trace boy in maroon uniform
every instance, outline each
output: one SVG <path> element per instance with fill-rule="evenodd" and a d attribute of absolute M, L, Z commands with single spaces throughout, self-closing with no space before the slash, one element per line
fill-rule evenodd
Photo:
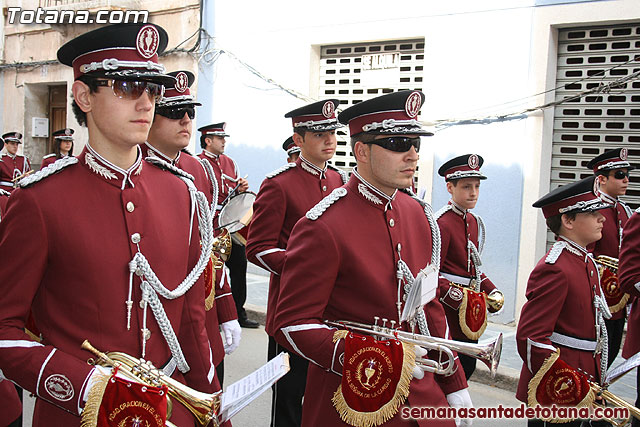
<path fill-rule="evenodd" d="M 251 262 L 270 271 L 269 296 L 267 307 L 266 331 L 269 335 L 268 359 L 271 359 L 284 350 L 273 338 L 275 332 L 273 322 L 279 289 L 280 280 L 288 239 L 295 224 L 310 209 L 332 191 L 346 183 L 346 174 L 328 163 L 333 156 L 337 145 L 335 129 L 341 126 L 336 117 L 335 111 L 340 101 L 332 99 L 313 103 L 288 112 L 284 117 L 292 119 L 294 133 L 291 140 L 300 151 L 299 159 L 269 174 L 262 184 L 254 205 L 254 216 L 251 224 L 247 246 L 247 255 Z M 291 371 L 274 386 L 271 427 L 299 426 L 302 418 L 302 402 L 306 381 L 308 361 L 294 353 L 290 357 Z"/>
<path fill-rule="evenodd" d="M 4 140 L 4 146 L 6 153 L 0 153 L 0 188 L 10 192 L 16 187 L 17 183 L 16 179 L 24 175 L 31 170 L 29 159 L 25 156 L 17 154 L 18 147 L 22 142 L 22 134 L 18 132 L 9 132 L 2 135 L 2 140 Z"/>
<path fill-rule="evenodd" d="M 480 181 L 487 178 L 479 171 L 484 161 L 481 156 L 474 154 L 467 154 L 452 159 L 443 164 L 438 171 L 439 175 L 445 178 L 447 190 L 451 195 L 450 202 L 435 214 L 440 229 L 442 245 L 441 253 L 442 263 L 440 272 L 439 291 L 451 331 L 451 335 L 454 340 L 469 342 L 476 342 L 485 330 L 487 311 L 494 313 L 500 310 L 502 306 L 486 305 L 485 298 L 501 302 L 505 299 L 502 294 L 485 274 L 480 271 L 481 259 L 485 238 L 485 227 L 481 217 L 470 212 L 476 205 L 479 194 Z M 476 368 L 476 359 L 462 354 L 459 357 L 468 380 Z"/>
<path fill-rule="evenodd" d="M 534 207 L 541 208 L 548 226 L 557 237 L 557 241 L 544 258 L 540 260 L 530 275 L 526 292 L 527 301 L 522 308 L 516 336 L 518 351 L 523 361 L 516 397 L 532 406 L 538 405 L 588 406 L 593 403 L 593 397 L 586 382 L 586 376 L 577 371 L 581 370 L 598 382 L 604 381 L 607 368 L 607 344 L 604 318 L 611 317 L 601 289 L 597 265 L 585 247 L 601 238 L 602 230 L 605 219 L 600 210 L 609 206 L 600 199 L 594 189 L 595 176 L 577 182 L 557 188 L 534 203 Z M 547 421 L 530 419 L 529 426 L 541 426 Z M 579 426 L 581 421 L 563 420 L 572 426 Z"/>

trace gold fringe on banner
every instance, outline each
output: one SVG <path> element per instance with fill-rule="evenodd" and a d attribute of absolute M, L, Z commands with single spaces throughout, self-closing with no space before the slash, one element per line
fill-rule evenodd
<path fill-rule="evenodd" d="M 617 304 L 610 306 L 609 307 L 610 312 L 613 314 L 625 308 L 629 299 L 629 294 L 625 293 Z"/>
<path fill-rule="evenodd" d="M 559 358 L 560 356 L 560 350 L 558 349 L 548 357 L 547 357 L 541 367 L 528 384 L 528 403 L 529 407 L 543 406 L 537 401 L 536 394 L 537 390 L 544 376 Z M 590 389 L 586 396 L 574 407 L 578 408 L 591 406 L 595 400 L 595 395 L 592 389 Z M 565 423 L 573 421 L 575 420 L 571 418 L 566 419 L 560 418 L 548 418 L 550 419 L 540 418 L 544 421 L 555 423 Z"/>
<path fill-rule="evenodd" d="M 334 406 L 339 414 L 341 419 L 347 424 L 358 427 L 375 427 L 384 423 L 391 419 L 398 411 L 400 406 L 405 402 L 410 390 L 410 382 L 413 377 L 413 370 L 415 366 L 415 354 L 414 345 L 403 343 L 403 363 L 401 375 L 392 399 L 375 412 L 363 412 L 357 411 L 348 406 L 342 393 L 342 385 L 339 386 L 332 399 Z M 334 334 L 334 342 L 347 336 L 348 331 L 336 331 Z"/>
<path fill-rule="evenodd" d="M 96 427 L 97 423 L 99 410 L 105 390 L 111 377 L 111 374 L 105 375 L 100 372 L 96 373 L 99 377 L 89 392 L 86 404 L 82 413 L 81 422 L 81 427 Z"/>
<path fill-rule="evenodd" d="M 477 340 L 481 337 L 485 330 L 487 325 L 487 320 L 486 309 L 485 307 L 484 319 L 484 323 L 478 331 L 472 331 L 467 324 L 466 319 L 466 313 L 468 302 L 468 294 L 469 290 L 462 288 L 461 289 L 463 292 L 463 298 L 458 310 L 459 324 L 463 333 L 470 339 Z M 485 304 L 486 302 L 486 293 L 485 295 Z"/>

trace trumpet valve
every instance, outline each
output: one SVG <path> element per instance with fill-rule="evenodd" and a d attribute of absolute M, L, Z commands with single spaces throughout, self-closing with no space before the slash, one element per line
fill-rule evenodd
<path fill-rule="evenodd" d="M 390 322 L 390 326 L 392 330 L 395 330 L 395 326 L 396 322 L 395 320 L 391 320 Z"/>
<path fill-rule="evenodd" d="M 382 319 L 382 327 L 385 328 L 386 328 L 386 324 L 388 320 L 389 319 L 383 318 Z"/>
<path fill-rule="evenodd" d="M 379 319 L 380 321 L 380 317 L 376 316 L 374 316 L 374 326 L 377 326 L 378 324 Z"/>

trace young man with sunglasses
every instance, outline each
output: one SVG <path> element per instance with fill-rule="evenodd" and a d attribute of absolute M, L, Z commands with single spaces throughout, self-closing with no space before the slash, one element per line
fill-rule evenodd
<path fill-rule="evenodd" d="M 73 68 L 75 80 L 71 87 L 77 119 L 88 127 L 89 140 L 79 157 L 67 157 L 21 181 L 20 186 L 11 196 L 7 214 L 0 224 L 0 259 L 12 258 L 12 263 L 0 263 L 0 369 L 4 376 L 37 396 L 32 426 L 56 425 L 79 426 L 81 413 L 90 418 L 120 402 L 125 406 L 130 397 L 154 402 L 138 407 L 141 421 L 155 424 L 166 405 L 166 393 L 156 387 L 131 384 L 107 368 L 89 365 L 86 360 L 95 356 L 80 347 L 85 339 L 102 351 L 118 351 L 148 361 L 179 382 L 208 393 L 219 390 L 205 330 L 204 287 L 200 277 L 210 253 L 201 252 L 198 228 L 210 226 L 206 199 L 194 191 L 190 176 L 168 164 L 143 160 L 139 145 L 145 142 L 153 119 L 155 103 L 163 94 L 163 84 L 172 84 L 174 80 L 157 61 L 167 44 L 167 32 L 153 24 L 128 24 L 103 27 L 72 39 L 58 50 L 58 61 Z M 194 416 L 183 406 L 174 402 L 171 421 L 178 426 L 194 425 Z M 43 337 L 42 343 L 32 342 L 23 330 L 30 309 Z M 123 417 L 134 416 L 131 408 L 114 415 L 113 423 L 125 422 Z M 192 212 L 192 201 L 204 207 L 203 215 Z M 13 249 L 17 243 L 22 248 L 18 253 Z"/>
<path fill-rule="evenodd" d="M 14 190 L 17 184 L 16 178 L 22 177 L 31 170 L 29 159 L 25 156 L 17 154 L 19 145 L 22 144 L 22 134 L 18 132 L 8 132 L 2 135 L 2 139 L 4 142 L 5 153 L 0 154 L 0 188 L 10 192 Z"/>
<path fill-rule="evenodd" d="M 452 195 L 448 204 L 439 210 L 435 215 L 441 232 L 441 265 L 439 285 L 440 300 L 443 304 L 453 340 L 477 343 L 479 338 L 485 330 L 487 321 L 487 312 L 494 313 L 501 309 L 501 305 L 489 305 L 487 301 L 495 301 L 499 303 L 505 299 L 502 294 L 485 274 L 480 271 L 481 259 L 485 238 L 485 227 L 481 217 L 470 212 L 476 205 L 479 195 L 480 181 L 487 178 L 479 171 L 484 161 L 481 156 L 474 154 L 467 154 L 448 160 L 439 169 L 437 173 L 445 179 L 447 191 Z M 468 380 L 476 369 L 476 359 L 462 354 L 459 357 Z"/>
<path fill-rule="evenodd" d="M 347 174 L 328 164 L 335 152 L 337 143 L 335 129 L 341 126 L 336 117 L 336 110 L 340 101 L 333 99 L 316 102 L 286 113 L 284 118 L 291 118 L 294 134 L 282 145 L 292 151 L 295 147 L 300 151 L 298 159 L 269 174 L 262 184 L 254 205 L 254 213 L 247 242 L 248 260 L 270 272 L 266 325 L 265 329 L 269 336 L 268 359 L 272 359 L 285 349 L 278 345 L 273 337 L 275 331 L 273 323 L 279 290 L 280 280 L 288 239 L 295 224 L 312 207 L 335 189 L 346 183 Z M 290 357 L 291 371 L 273 387 L 271 418 L 271 427 L 300 426 L 302 418 L 302 402 L 305 389 L 308 361 L 294 353 Z"/>
<path fill-rule="evenodd" d="M 416 363 L 426 354 L 410 345 L 392 341 L 379 342 L 327 326 L 324 321 L 352 321 L 371 325 L 381 318 L 386 326 L 406 331 L 412 327 L 400 319 L 406 296 L 419 278 L 425 291 L 436 291 L 439 262 L 439 232 L 430 206 L 402 191 L 410 187 L 417 167 L 420 135 L 433 135 L 422 128 L 417 117 L 425 97 L 420 91 L 400 91 L 361 102 L 343 111 L 338 118 L 350 128 L 352 151 L 358 163 L 346 185 L 334 190 L 297 222 L 288 240 L 274 320 L 276 338 L 279 343 L 310 361 L 305 394 L 302 426 L 313 426 L 320 418 L 325 426 L 338 426 L 357 419 L 361 424 L 386 422 L 389 426 L 409 425 L 454 426 L 454 419 L 406 419 L 411 408 L 471 404 L 464 375 L 457 359 L 452 360 L 458 370 L 450 376 L 435 375 Z M 446 337 L 446 315 L 437 299 L 431 298 L 407 309 L 416 315 L 418 333 Z M 390 371 L 401 373 L 402 381 L 391 379 Z M 403 403 L 404 409 L 397 413 L 394 405 Z M 400 355 L 395 353 L 397 347 L 403 349 Z"/>
<path fill-rule="evenodd" d="M 545 407 L 556 406 L 575 407 L 592 406 L 595 397 L 586 380 L 602 384 L 607 372 L 606 347 L 607 343 L 604 319 L 610 316 L 600 284 L 597 265 L 586 247 L 601 238 L 603 226 L 606 221 L 601 211 L 609 206 L 599 198 L 594 185 L 595 177 L 591 176 L 580 181 L 565 185 L 555 189 L 534 203 L 532 207 L 541 208 L 548 227 L 556 235 L 556 242 L 531 272 L 526 289 L 526 302 L 522 308 L 516 336 L 518 352 L 523 362 L 516 395 L 517 399 L 533 407 L 540 405 Z M 546 426 L 558 423 L 569 426 L 608 425 L 595 420 L 582 422 L 578 420 L 556 419 L 529 419 L 528 426 Z"/>
<path fill-rule="evenodd" d="M 601 211 L 606 219 L 602 232 L 602 238 L 588 247 L 597 261 L 600 256 L 612 257 L 618 259 L 624 226 L 632 214 L 631 210 L 619 197 L 625 195 L 629 182 L 629 171 L 633 168 L 627 158 L 628 152 L 627 148 L 615 148 L 604 152 L 590 161 L 586 166 L 593 171 L 599 188 L 598 193 L 603 200 L 611 206 Z M 609 366 L 613 363 L 620 349 L 626 318 L 626 307 L 630 296 L 622 291 L 617 276 L 617 271 L 601 266 L 601 273 L 602 287 L 612 315 L 611 319 L 605 320 L 608 334 L 608 342 Z"/>
<path fill-rule="evenodd" d="M 219 212 L 223 207 L 233 196 L 247 191 L 249 187 L 248 182 L 245 178 L 240 177 L 238 166 L 234 160 L 224 154 L 226 143 L 226 139 L 229 135 L 225 131 L 226 123 L 222 122 L 205 126 L 198 129 L 201 134 L 200 140 L 203 151 L 197 156 L 202 160 L 208 162 L 214 172 L 214 176 L 209 178 L 216 180 L 218 187 L 218 199 L 215 211 Z M 246 294 L 247 290 L 246 283 L 247 261 L 245 246 L 232 240 L 231 253 L 225 264 L 229 270 L 229 279 L 238 317 L 239 323 L 243 328 L 259 328 L 258 322 L 248 318 L 244 305 L 246 301 Z M 221 279 L 224 283 L 227 279 L 226 274 L 222 274 Z M 216 228 L 223 224 L 218 224 L 216 219 Z"/>
<path fill-rule="evenodd" d="M 197 189 L 205 194 L 210 205 L 217 194 L 216 182 L 210 180 L 199 160 L 185 150 L 190 141 L 195 115 L 195 107 L 200 105 L 190 93 L 190 88 L 196 78 L 189 70 L 168 73 L 176 79 L 175 85 L 166 87 L 164 96 L 157 104 L 153 121 L 147 141 L 141 146 L 144 157 L 157 157 L 170 163 L 194 176 L 194 183 Z M 205 287 L 206 329 L 213 352 L 213 360 L 218 376 L 218 381 L 222 386 L 224 375 L 224 356 L 233 352 L 239 345 L 241 337 L 241 329 L 238 321 L 234 302 L 229 284 L 222 280 L 219 287 L 216 282 L 216 271 L 207 271 Z M 224 346 L 220 332 L 221 327 L 226 341 Z M 211 209 L 215 209 L 214 202 Z"/>

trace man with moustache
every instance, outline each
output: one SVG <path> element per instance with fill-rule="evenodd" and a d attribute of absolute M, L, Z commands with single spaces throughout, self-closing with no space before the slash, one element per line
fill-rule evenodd
<path fill-rule="evenodd" d="M 273 323 L 279 290 L 280 276 L 284 262 L 288 239 L 295 224 L 312 207 L 335 189 L 347 182 L 346 174 L 328 163 L 335 153 L 337 143 L 335 129 L 341 126 L 336 117 L 336 110 L 340 101 L 333 99 L 315 102 L 288 112 L 284 118 L 291 118 L 294 134 L 282 145 L 289 147 L 288 153 L 296 147 L 300 151 L 298 159 L 269 174 L 262 184 L 253 207 L 254 213 L 247 242 L 247 254 L 249 261 L 271 272 L 269 287 L 265 330 L 269 335 L 268 360 L 272 359 L 285 349 L 278 344 L 273 337 L 275 332 Z M 271 427 L 300 426 L 302 418 L 302 402 L 306 381 L 308 361 L 292 352 L 290 359 L 291 371 L 273 386 L 271 418 Z"/>
<path fill-rule="evenodd" d="M 8 132 L 4 134 L 0 140 L 4 140 L 4 147 L 6 152 L 0 154 L 0 188 L 9 192 L 13 191 L 17 184 L 16 178 L 23 176 L 31 170 L 29 159 L 25 156 L 17 154 L 19 145 L 22 144 L 22 134 L 18 132 Z"/>
<path fill-rule="evenodd" d="M 0 263 L 0 369 L 4 376 L 37 396 L 32 425 L 81 426 L 80 413 L 86 422 L 94 422 L 99 413 L 128 402 L 132 396 L 151 403 L 118 413 L 112 423 L 126 422 L 122 417 L 137 416 L 143 422 L 155 423 L 157 415 L 163 422 L 166 394 L 161 388 L 130 383 L 109 368 L 87 364 L 92 354 L 80 347 L 85 339 L 101 350 L 122 352 L 150 362 L 169 376 L 207 394 L 219 390 L 204 326 L 203 283 L 200 276 L 208 258 L 211 242 L 205 242 L 206 251 L 200 251 L 199 227 L 211 227 L 206 198 L 196 193 L 190 176 L 158 160 L 144 162 L 139 145 L 146 141 L 156 104 L 164 92 L 163 84 L 172 84 L 174 80 L 157 61 L 167 44 L 167 34 L 161 27 L 150 24 L 123 24 L 99 28 L 69 41 L 58 50 L 58 61 L 73 68 L 73 109 L 79 123 L 88 127 L 89 140 L 79 157 L 67 157 L 20 181 L 20 187 L 12 193 L 7 213 L 0 224 L 0 259 L 11 259 L 12 263 Z M 171 421 L 178 426 L 194 425 L 194 417 L 184 406 L 174 403 Z M 43 337 L 41 344 L 30 340 L 23 330 L 30 309 Z M 192 216 L 192 201 L 205 208 Z"/>
<path fill-rule="evenodd" d="M 196 106 L 201 106 L 189 92 L 195 78 L 190 71 L 177 71 L 168 74 L 175 78 L 176 85 L 167 87 L 163 98 L 157 103 L 154 119 L 146 142 L 141 146 L 144 157 L 157 157 L 189 173 L 195 178 L 194 182 L 197 189 L 205 194 L 210 204 L 214 202 L 212 197 L 217 197 L 217 189 L 212 188 L 216 182 L 209 179 L 202 165 L 197 158 L 188 153 L 186 149 L 190 141 Z M 222 386 L 224 375 L 224 355 L 232 353 L 239 345 L 241 333 L 230 288 L 227 282 L 221 281 L 220 286 L 216 286 L 216 275 L 210 266 L 205 280 L 205 299 L 207 332 L 213 353 L 213 362 L 216 367 L 219 382 Z M 220 332 L 221 327 L 227 342 L 223 345 Z M 215 203 L 211 206 L 215 209 Z"/>
<path fill-rule="evenodd" d="M 414 425 L 453 426 L 455 421 L 444 419 L 406 419 L 404 409 L 400 414 L 392 408 L 401 403 L 409 412 L 412 407 L 471 406 L 464 373 L 456 360 L 456 373 L 446 378 L 423 371 L 416 363 L 423 356 L 411 346 L 394 340 L 381 341 L 329 327 L 323 322 L 339 320 L 373 324 L 378 316 L 389 326 L 406 331 L 412 329 L 408 323 L 400 321 L 405 299 L 423 269 L 431 271 L 422 283 L 431 283 L 435 293 L 439 262 L 439 232 L 430 206 L 401 190 L 410 188 L 416 170 L 422 135 L 433 135 L 422 128 L 417 117 L 425 96 L 420 91 L 400 91 L 361 102 L 339 114 L 339 121 L 349 125 L 352 150 L 358 164 L 346 185 L 333 191 L 297 222 L 288 240 L 274 319 L 276 341 L 310 361 L 305 393 L 302 426 L 313 426 L 321 418 L 324 426 L 383 424 L 387 426 Z M 427 304 L 416 308 L 417 329 L 423 334 L 446 337 L 446 318 L 438 299 L 432 299 Z M 393 366 L 392 372 L 401 372 L 402 380 L 394 383 L 390 377 L 382 377 L 384 371 L 390 375 L 387 366 Z M 379 400 L 379 384 L 390 384 L 389 397 Z M 361 365 L 366 363 L 370 379 L 375 379 L 372 384 L 362 375 Z M 363 399 L 348 400 L 351 389 Z M 397 348 L 402 348 L 401 355 L 388 355 Z M 357 363 L 360 354 L 367 354 L 367 359 Z M 371 347 L 358 347 L 370 343 Z"/>

